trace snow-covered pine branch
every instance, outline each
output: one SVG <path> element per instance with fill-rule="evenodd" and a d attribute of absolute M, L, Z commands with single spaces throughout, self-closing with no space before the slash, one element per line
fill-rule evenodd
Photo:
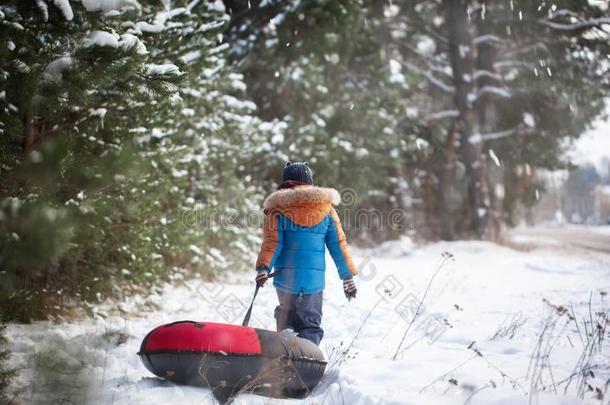
<path fill-rule="evenodd" d="M 474 45 L 478 45 L 484 43 L 501 43 L 503 42 L 501 38 L 495 35 L 488 34 L 486 35 L 482 35 L 477 37 L 473 39 L 473 43 Z"/>
<path fill-rule="evenodd" d="M 441 61 L 436 58 L 426 54 L 407 44 L 402 44 L 402 47 L 410 52 L 414 55 L 421 58 L 426 65 L 430 71 L 440 73 L 449 78 L 453 77 L 450 66 L 445 62 Z"/>
<path fill-rule="evenodd" d="M 455 110 L 444 110 L 446 111 L 442 111 L 434 113 L 429 114 L 425 116 L 425 121 L 430 122 L 440 120 L 448 118 L 454 118 L 458 116 L 459 116 L 459 111 Z"/>
<path fill-rule="evenodd" d="M 468 98 L 469 102 L 474 103 L 479 100 L 481 96 L 488 95 L 492 95 L 497 96 L 501 98 L 510 98 L 514 95 L 511 90 L 506 88 L 493 86 L 483 86 L 476 91 L 476 93 L 469 93 Z"/>
<path fill-rule="evenodd" d="M 516 127 L 511 129 L 497 132 L 493 133 L 483 134 L 473 134 L 469 139 L 469 143 L 476 144 L 488 141 L 500 139 L 508 137 L 518 133 L 520 127 Z"/>
<path fill-rule="evenodd" d="M 455 93 L 455 87 L 447 84 L 445 83 L 441 80 L 437 78 L 429 71 L 425 72 L 423 72 L 423 75 L 429 82 L 445 92 L 451 94 Z"/>
<path fill-rule="evenodd" d="M 401 63 L 404 67 L 422 75 L 424 77 L 432 84 L 441 90 L 447 93 L 452 94 L 455 92 L 455 88 L 452 86 L 447 84 L 433 75 L 431 71 L 425 71 L 410 62 L 402 61 Z"/>
<path fill-rule="evenodd" d="M 88 12 L 100 12 L 104 13 L 108 16 L 114 15 L 117 13 L 122 13 L 129 10 L 135 10 L 138 14 L 141 13 L 141 6 L 137 0 L 82 0 L 82 4 Z"/>
<path fill-rule="evenodd" d="M 451 68 L 448 64 L 444 65 L 440 65 L 436 63 L 432 62 L 426 62 L 426 66 L 431 73 L 433 72 L 438 73 L 442 75 L 446 78 L 452 80 L 453 78 L 453 73 Z"/>
<path fill-rule="evenodd" d="M 552 13 L 546 18 L 539 19 L 538 22 L 543 25 L 554 30 L 566 32 L 580 32 L 595 28 L 600 29 L 606 32 L 610 32 L 605 26 L 610 26 L 610 17 L 605 17 L 586 20 L 583 19 L 575 13 L 569 10 L 562 9 Z M 553 21 L 559 17 L 568 17 L 569 22 L 561 22 Z"/>
<path fill-rule="evenodd" d="M 54 0 L 53 3 L 60 11 L 64 17 L 67 21 L 71 21 L 74 17 L 74 13 L 72 9 L 68 0 Z M 47 10 L 47 6 L 41 6 L 40 2 L 37 3 L 39 9 L 40 7 L 44 14 Z M 48 20 L 48 14 L 45 14 L 45 16 Z"/>
<path fill-rule="evenodd" d="M 484 86 L 478 90 L 478 97 L 482 96 L 480 95 L 491 94 L 496 95 L 503 98 L 511 98 L 513 94 L 511 90 L 506 88 L 499 87 L 493 86 Z"/>
<path fill-rule="evenodd" d="M 500 75 L 494 72 L 489 71 L 485 70 L 475 70 L 474 75 L 474 79 L 477 80 L 483 78 L 487 78 L 498 81 L 502 81 L 503 79 Z"/>
<path fill-rule="evenodd" d="M 597 28 L 601 29 L 605 26 L 610 24 L 610 18 L 600 18 L 596 19 L 574 23 L 559 23 L 551 21 L 545 20 L 540 20 L 540 24 L 541 23 L 546 26 L 556 30 L 567 31 L 578 31 L 587 30 L 593 28 Z"/>
<path fill-rule="evenodd" d="M 519 130 L 519 127 L 515 127 L 515 128 L 503 131 L 501 131 L 494 133 L 485 134 L 481 135 L 482 141 L 487 141 L 496 140 L 508 137 L 517 134 Z"/>

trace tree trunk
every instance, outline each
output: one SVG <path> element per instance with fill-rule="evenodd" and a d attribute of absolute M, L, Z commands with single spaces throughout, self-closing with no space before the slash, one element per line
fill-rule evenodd
<path fill-rule="evenodd" d="M 454 100 L 459 114 L 456 121 L 460 140 L 460 148 L 461 160 L 465 167 L 467 187 L 466 211 L 467 215 L 465 233 L 475 237 L 480 238 L 484 235 L 487 212 L 482 195 L 482 186 L 484 181 L 483 168 L 480 158 L 481 154 L 481 141 L 471 138 L 477 129 L 475 114 L 468 96 L 473 93 L 474 67 L 475 61 L 474 52 L 467 14 L 467 0 L 443 0 L 442 4 L 446 20 L 447 36 L 449 40 L 449 55 L 453 73 L 453 84 L 455 88 Z"/>
<path fill-rule="evenodd" d="M 482 165 L 484 173 L 485 185 L 482 195 L 486 206 L 489 207 L 485 229 L 489 233 L 484 237 L 494 240 L 499 240 L 501 236 L 502 226 L 502 196 L 496 194 L 498 176 L 495 167 L 488 168 L 491 146 L 489 142 L 484 142 L 482 147 L 483 157 Z M 479 129 L 483 133 L 493 133 L 498 127 L 498 104 L 491 98 L 483 98 L 477 99 L 476 108 Z M 496 44 L 488 42 L 481 42 L 477 47 L 476 70 L 495 73 L 494 64 L 497 54 Z M 476 88 L 478 89 L 487 86 L 498 86 L 497 80 L 487 75 L 484 75 L 476 80 Z M 477 18 L 477 35 L 480 36 L 492 33 L 489 26 L 489 22 L 481 18 Z"/>
<path fill-rule="evenodd" d="M 439 174 L 439 178 L 437 210 L 437 217 L 440 221 L 439 231 L 441 239 L 446 240 L 456 240 L 456 213 L 454 209 L 455 203 L 453 202 L 454 194 L 452 191 L 456 188 L 455 184 L 456 176 L 456 155 L 455 150 L 457 131 L 457 124 L 455 120 L 449 128 L 444 148 L 444 160 Z"/>

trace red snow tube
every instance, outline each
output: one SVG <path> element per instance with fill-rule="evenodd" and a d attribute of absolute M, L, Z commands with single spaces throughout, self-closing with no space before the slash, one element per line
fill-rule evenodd
<path fill-rule="evenodd" d="M 286 397 L 299 398 L 306 397 L 319 382 L 325 372 L 326 362 L 319 348 L 308 340 L 275 332 L 255 328 L 207 322 L 179 321 L 155 328 L 144 339 L 138 354 L 147 369 L 156 375 L 176 383 L 209 387 L 220 402 L 225 402 L 241 392 L 250 392 L 280 398 Z"/>

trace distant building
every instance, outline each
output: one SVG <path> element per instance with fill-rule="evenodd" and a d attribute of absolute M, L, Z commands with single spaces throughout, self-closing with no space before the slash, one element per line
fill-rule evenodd
<path fill-rule="evenodd" d="M 595 188 L 594 197 L 594 205 L 595 215 L 599 223 L 604 224 L 610 225 L 610 185 L 599 185 Z"/>

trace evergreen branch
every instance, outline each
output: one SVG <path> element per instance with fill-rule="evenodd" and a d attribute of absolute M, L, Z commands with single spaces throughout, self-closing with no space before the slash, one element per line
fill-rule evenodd
<path fill-rule="evenodd" d="M 552 20 L 559 15 L 555 14 L 549 18 L 541 19 L 537 21 L 543 25 L 554 30 L 574 34 L 578 34 L 591 29 L 600 29 L 605 32 L 609 32 L 603 27 L 610 25 L 610 17 L 592 19 L 590 20 L 583 20 L 572 23 L 564 23 L 553 21 Z"/>

